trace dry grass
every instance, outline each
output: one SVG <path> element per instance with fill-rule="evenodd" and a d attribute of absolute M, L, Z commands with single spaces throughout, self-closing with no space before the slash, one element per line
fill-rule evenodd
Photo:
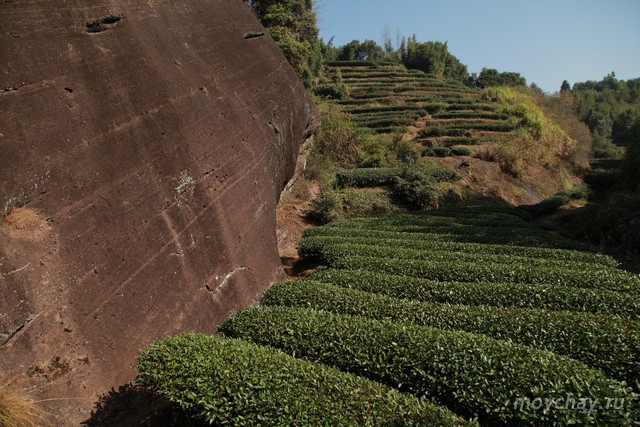
<path fill-rule="evenodd" d="M 35 427 L 50 426 L 47 412 L 42 409 L 28 394 L 24 387 L 12 380 L 5 374 L 0 371 L 0 426 L 5 427 Z"/>
<path fill-rule="evenodd" d="M 7 215 L 4 219 L 5 223 L 11 228 L 19 230 L 29 229 L 37 226 L 40 222 L 40 217 L 38 211 L 34 209 L 24 208 L 13 208 Z"/>

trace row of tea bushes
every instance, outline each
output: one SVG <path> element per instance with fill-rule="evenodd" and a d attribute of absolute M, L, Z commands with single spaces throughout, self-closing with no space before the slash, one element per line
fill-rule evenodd
<path fill-rule="evenodd" d="M 484 281 L 538 284 L 552 284 L 571 287 L 591 289 L 605 289 L 624 292 L 640 293 L 640 277 L 621 270 L 602 269 L 598 268 L 590 270 L 570 270 L 550 265 L 549 267 L 509 264 L 467 262 L 454 260 L 446 261 L 438 261 L 407 259 L 382 259 L 370 256 L 354 255 L 346 255 L 341 258 L 331 260 L 331 267 L 346 269 L 360 269 L 389 274 L 403 275 L 442 281 L 480 282 Z"/>
<path fill-rule="evenodd" d="M 269 306 L 275 305 L 328 311 L 339 314 L 359 315 L 379 320 L 389 319 L 395 321 L 452 330 L 460 330 L 489 336 L 496 339 L 507 340 L 567 356 L 601 370 L 613 378 L 624 381 L 632 387 L 636 378 L 640 378 L 640 323 L 631 320 L 579 312 L 443 304 L 404 299 L 310 281 L 297 281 L 278 284 L 265 292 L 261 298 L 261 304 Z"/>
<path fill-rule="evenodd" d="M 359 188 L 367 188 L 385 186 L 394 184 L 396 178 L 406 170 L 402 168 L 359 168 L 357 169 L 348 169 L 342 170 L 336 173 L 336 186 L 339 188 L 346 188 L 350 187 Z M 451 182 L 460 179 L 459 175 L 452 170 L 442 167 L 422 167 L 418 170 L 438 182 Z"/>
<path fill-rule="evenodd" d="M 431 250 L 385 246 L 378 244 L 357 244 L 353 242 L 335 242 L 314 240 L 308 241 L 306 239 L 299 244 L 299 255 L 317 257 L 331 265 L 335 265 L 343 257 L 365 254 L 369 257 L 374 257 L 384 259 L 405 259 L 438 262 L 450 261 L 455 262 L 503 264 L 515 266 L 526 265 L 533 268 L 579 270 L 603 270 L 610 269 L 613 275 L 629 276 L 628 274 L 614 268 L 586 262 L 562 260 L 551 258 L 534 258 L 505 254 L 497 254 L 477 253 L 465 251 L 447 251 L 441 248 L 435 248 Z"/>
<path fill-rule="evenodd" d="M 529 233 L 525 230 L 512 234 L 505 231 L 501 233 L 500 229 L 494 229 L 466 233 L 458 227 L 458 232 L 445 232 L 445 228 L 435 228 L 431 229 L 425 228 L 421 231 L 417 229 L 410 231 L 395 231 L 391 229 L 384 229 L 364 228 L 344 226 L 326 226 L 322 228 L 312 228 L 305 230 L 303 236 L 336 236 L 348 238 L 355 237 L 365 237 L 389 239 L 397 239 L 411 241 L 448 242 L 469 243 L 497 244 L 517 246 L 550 248 L 589 251 L 593 251 L 592 247 L 552 234 L 541 234 L 534 231 Z M 510 228 L 513 232 L 518 229 Z"/>
<path fill-rule="evenodd" d="M 621 399 L 633 408 L 638 398 L 622 383 L 606 377 L 603 373 L 575 360 L 546 351 L 470 333 L 342 315 L 313 310 L 278 307 L 255 307 L 236 314 L 220 328 L 225 335 L 280 349 L 289 354 L 336 367 L 344 371 L 367 377 L 418 396 L 429 396 L 463 416 L 472 417 L 477 415 L 481 424 L 519 425 L 525 424 L 546 425 L 622 425 L 632 423 L 635 415 L 605 407 L 591 412 L 554 409 L 547 412 L 525 406 L 519 409 L 514 402 L 517 398 L 547 399 L 570 395 L 602 401 Z"/>
<path fill-rule="evenodd" d="M 617 267 L 618 263 L 615 259 L 603 254 L 571 250 L 534 247 L 469 243 L 426 241 L 410 241 L 402 239 L 393 239 L 369 237 L 350 237 L 314 235 L 306 238 L 300 242 L 299 247 L 302 254 L 318 255 L 316 248 L 326 244 L 350 243 L 356 245 L 372 245 L 382 247 L 405 248 L 409 249 L 431 251 L 438 250 L 450 253 L 452 252 L 469 253 L 481 255 L 504 255 L 518 257 L 552 259 L 560 261 L 594 263 L 609 267 Z"/>
<path fill-rule="evenodd" d="M 362 270 L 345 270 L 329 269 L 314 273 L 309 279 L 323 283 L 401 298 L 427 302 L 435 302 L 462 305 L 483 305 L 497 307 L 505 307 L 577 311 L 629 318 L 637 321 L 640 320 L 640 294 L 624 293 L 601 289 L 589 289 L 552 285 L 506 283 L 502 282 L 444 282 L 398 275 L 392 275 Z"/>
<path fill-rule="evenodd" d="M 351 374 L 295 358 L 276 350 L 239 340 L 199 334 L 185 334 L 154 342 L 138 356 L 137 383 L 179 407 L 185 412 L 208 425 L 310 425 L 372 426 L 387 425 L 441 425 L 452 426 L 471 425 L 444 408 Z"/>

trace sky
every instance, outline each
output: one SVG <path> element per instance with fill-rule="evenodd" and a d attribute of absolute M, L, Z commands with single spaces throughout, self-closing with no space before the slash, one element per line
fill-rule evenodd
<path fill-rule="evenodd" d="M 591 80 L 600 80 L 613 71 L 617 78 L 626 80 L 640 77 L 640 0 L 364 0 L 315 0 L 320 35 L 326 42 L 335 35 L 334 46 L 341 46 L 352 40 L 372 39 L 380 44 L 384 27 L 388 25 L 394 43 L 398 33 L 407 37 L 415 33 L 419 41 L 435 41 L 448 42 L 449 51 L 468 67 L 469 72 L 479 73 L 483 67 L 519 72 L 527 79 L 528 84 L 534 82 L 546 92 L 558 91 L 564 79 L 571 84 Z"/>

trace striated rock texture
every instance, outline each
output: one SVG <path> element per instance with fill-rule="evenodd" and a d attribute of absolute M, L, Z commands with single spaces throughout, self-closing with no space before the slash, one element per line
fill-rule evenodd
<path fill-rule="evenodd" d="M 275 231 L 275 209 L 280 193 L 294 173 L 299 146 L 318 126 L 315 107 L 281 52 L 241 0 L 9 0 L 0 2 L 0 297 L 0 369 L 35 385 L 37 398 L 66 398 L 48 403 L 47 409 L 57 416 L 56 425 L 73 425 L 87 418 L 97 396 L 134 378 L 134 356 L 153 339 L 186 331 L 212 331 L 229 313 L 249 304 L 257 293 L 282 276 Z"/>

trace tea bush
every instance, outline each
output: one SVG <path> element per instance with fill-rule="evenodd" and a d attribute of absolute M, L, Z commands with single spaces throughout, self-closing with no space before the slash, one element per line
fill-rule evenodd
<path fill-rule="evenodd" d="M 630 386 L 635 386 L 635 379 L 640 378 L 640 323 L 629 320 L 587 313 L 479 306 L 453 305 L 403 299 L 351 289 L 343 288 L 311 281 L 283 282 L 267 290 L 261 298 L 261 305 L 275 305 L 329 311 L 334 313 L 363 316 L 379 320 L 389 319 L 395 321 L 452 330 L 460 330 L 489 336 L 493 338 L 510 341 L 553 352 L 573 358 L 601 370 L 613 378 L 624 381 Z"/>
<path fill-rule="evenodd" d="M 402 298 L 453 304 L 482 305 L 498 307 L 537 308 L 551 310 L 568 310 L 602 314 L 640 320 L 640 296 L 629 293 L 623 293 L 601 289 L 585 289 L 554 285 L 501 283 L 497 282 L 443 282 L 404 276 L 383 274 L 364 270 L 346 270 L 327 269 L 313 274 L 309 279 L 324 283 Z"/>
<path fill-rule="evenodd" d="M 260 307 L 246 310 L 233 316 L 220 329 L 226 335 L 250 340 L 256 343 L 278 348 L 290 354 L 337 367 L 342 370 L 367 377 L 420 396 L 430 396 L 463 416 L 478 416 L 480 424 L 508 424 L 564 425 L 575 424 L 620 425 L 633 422 L 633 417 L 624 411 L 609 409 L 602 409 L 592 412 L 556 409 L 546 412 L 525 407 L 521 410 L 514 405 L 514 398 L 551 398 L 572 395 L 606 401 L 607 398 L 624 399 L 631 409 L 637 402 L 637 397 L 620 382 L 607 378 L 603 373 L 575 360 L 525 346 L 469 333 L 341 315 L 318 311 L 278 307 Z"/>
<path fill-rule="evenodd" d="M 209 424 L 222 425 L 328 425 L 371 426 L 384 424 L 395 425 L 463 425 L 467 423 L 446 409 L 395 391 L 368 380 L 324 366 L 291 357 L 279 351 L 239 340 L 199 334 L 184 334 L 154 342 L 140 353 L 138 360 L 136 382 L 153 391 L 160 396 L 180 406 L 184 411 Z"/>

